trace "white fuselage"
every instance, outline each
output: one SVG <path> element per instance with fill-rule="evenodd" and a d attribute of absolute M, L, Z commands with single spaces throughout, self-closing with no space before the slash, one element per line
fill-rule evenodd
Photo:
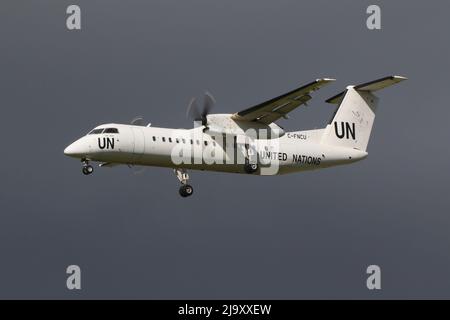
<path fill-rule="evenodd" d="M 79 139 L 66 148 L 64 154 L 81 159 L 101 162 L 105 164 L 126 164 L 227 172 L 244 173 L 242 162 L 239 162 L 240 151 L 243 145 L 234 137 L 227 139 L 225 134 L 212 136 L 210 132 L 203 133 L 204 126 L 191 129 L 175 129 L 118 124 L 104 124 L 95 129 L 110 128 L 117 129 L 118 133 L 91 133 Z M 300 171 L 317 169 L 354 162 L 367 157 L 367 152 L 345 147 L 339 147 L 325 144 L 321 142 L 324 131 L 331 128 L 284 133 L 281 137 L 268 139 L 255 138 L 251 143 L 252 148 L 263 163 L 257 173 L 263 175 L 282 174 Z"/>

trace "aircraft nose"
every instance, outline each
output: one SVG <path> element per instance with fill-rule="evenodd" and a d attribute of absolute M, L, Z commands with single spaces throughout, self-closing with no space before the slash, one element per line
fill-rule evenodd
<path fill-rule="evenodd" d="M 64 149 L 64 154 L 69 156 L 73 154 L 74 153 L 74 149 L 73 144 L 71 144 Z"/>
<path fill-rule="evenodd" d="M 83 141 L 78 140 L 67 146 L 64 150 L 64 154 L 68 156 L 77 157 L 79 157 L 85 155 L 88 151 L 86 148 L 84 143 L 81 142 Z"/>

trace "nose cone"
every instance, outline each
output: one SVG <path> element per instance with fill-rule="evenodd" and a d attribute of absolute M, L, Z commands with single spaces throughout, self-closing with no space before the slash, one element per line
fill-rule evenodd
<path fill-rule="evenodd" d="M 64 149 L 64 154 L 68 156 L 70 156 L 74 154 L 75 154 L 75 149 L 73 145 L 74 144 L 71 144 Z"/>
<path fill-rule="evenodd" d="M 88 153 L 89 149 L 88 144 L 87 146 L 85 142 L 80 139 L 71 144 L 65 148 L 64 153 L 65 155 L 73 157 L 82 157 L 86 155 Z"/>

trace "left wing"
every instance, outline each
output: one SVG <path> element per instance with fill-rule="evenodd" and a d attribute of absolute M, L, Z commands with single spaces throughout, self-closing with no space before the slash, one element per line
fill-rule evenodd
<path fill-rule="evenodd" d="M 335 79 L 322 78 L 324 79 L 318 79 L 308 84 L 277 97 L 242 111 L 236 113 L 231 117 L 235 120 L 254 121 L 269 124 L 277 120 L 282 117 L 286 118 L 287 114 L 299 106 L 306 103 L 307 101 L 311 99 L 310 93 L 317 90 L 328 83 L 335 81 Z"/>

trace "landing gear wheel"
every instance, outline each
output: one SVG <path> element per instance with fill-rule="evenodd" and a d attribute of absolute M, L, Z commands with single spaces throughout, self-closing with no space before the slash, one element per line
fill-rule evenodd
<path fill-rule="evenodd" d="M 187 197 L 192 195 L 193 193 L 193 187 L 191 185 L 185 184 L 180 187 L 179 192 L 182 197 Z"/>
<path fill-rule="evenodd" d="M 189 176 L 184 168 L 176 168 L 173 170 L 181 184 L 180 188 L 179 189 L 179 194 L 183 197 L 187 197 L 192 195 L 193 193 L 193 187 L 187 183 L 189 179 Z"/>
<path fill-rule="evenodd" d="M 244 171 L 249 174 L 251 174 L 255 173 L 258 169 L 258 165 L 255 163 L 246 163 L 244 166 Z"/>
<path fill-rule="evenodd" d="M 87 166 L 83 166 L 82 170 L 83 174 L 88 175 L 92 174 L 94 170 L 92 166 L 90 165 L 85 165 Z"/>

